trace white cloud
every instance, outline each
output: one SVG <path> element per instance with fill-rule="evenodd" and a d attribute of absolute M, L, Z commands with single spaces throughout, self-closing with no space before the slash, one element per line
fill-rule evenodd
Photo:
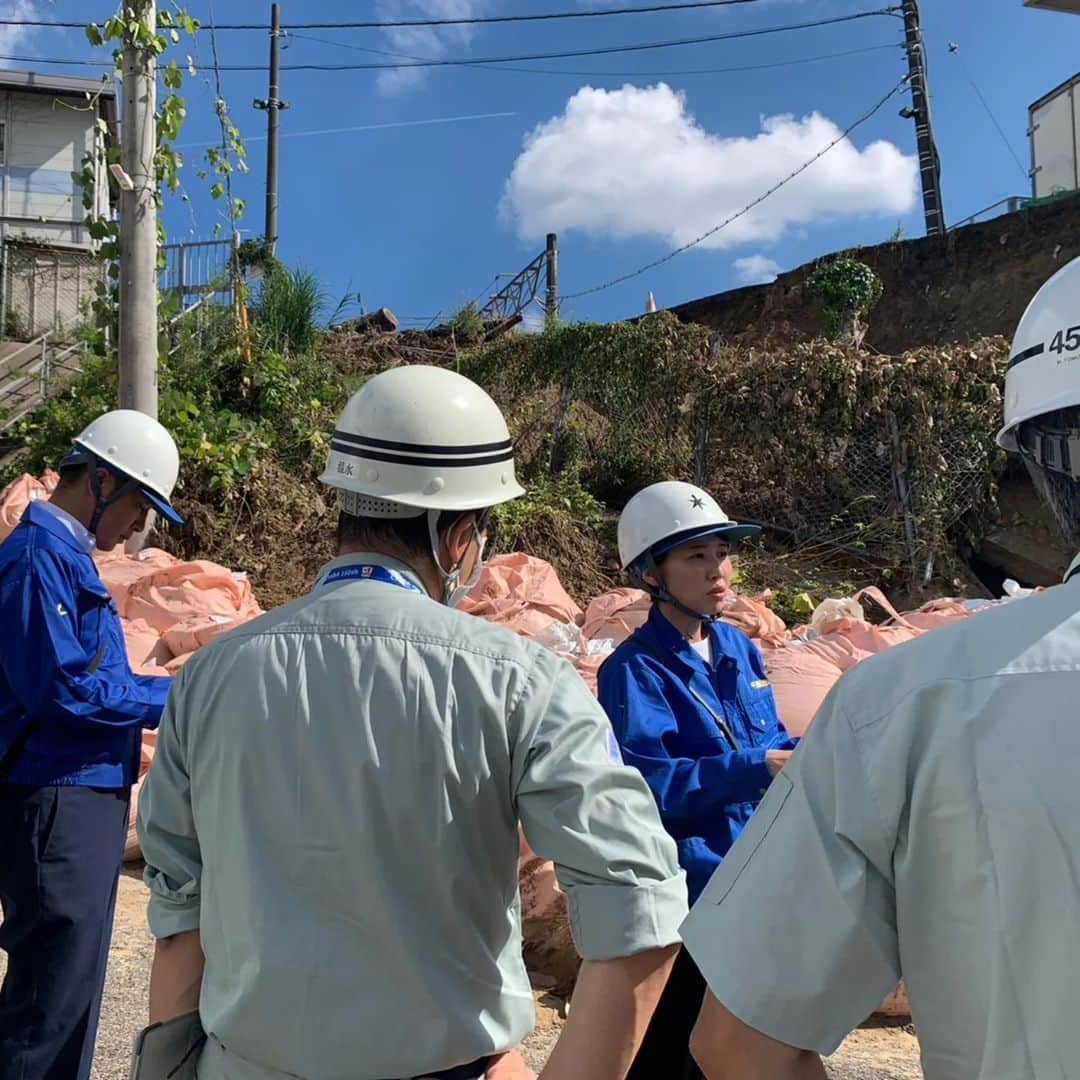
<path fill-rule="evenodd" d="M 390 51 L 400 54 L 400 58 L 441 59 L 460 52 L 470 45 L 475 35 L 476 27 L 467 25 L 442 27 L 391 27 L 382 32 Z M 376 9 L 380 18 L 386 20 L 397 20 L 415 18 L 466 18 L 481 15 L 486 6 L 486 0 L 378 0 Z M 400 68 L 380 72 L 377 81 L 378 90 L 385 94 L 400 93 L 417 87 L 425 81 L 430 69 L 422 68 Z"/>
<path fill-rule="evenodd" d="M 744 285 L 766 284 L 774 281 L 782 269 L 777 262 L 761 253 L 753 255 L 735 260 L 733 265 L 740 283 Z"/>
<path fill-rule="evenodd" d="M 0 4 L 0 16 L 6 19 L 21 20 L 38 20 L 46 17 L 37 8 L 33 0 L 9 0 Z M 14 25 L 0 26 L 0 51 L 8 53 L 22 45 L 33 36 L 36 28 Z"/>
<path fill-rule="evenodd" d="M 788 114 L 762 118 L 759 132 L 751 136 L 728 136 L 704 130 L 688 111 L 684 96 L 663 83 L 643 88 L 627 85 L 611 91 L 586 86 L 571 96 L 563 112 L 529 132 L 505 186 L 499 212 L 528 240 L 552 231 L 580 230 L 593 235 L 618 238 L 655 236 L 675 245 L 687 243 L 745 206 L 836 138 L 842 132 L 832 120 L 816 111 L 800 118 Z M 847 138 L 758 207 L 705 241 L 702 247 L 719 248 L 776 241 L 792 227 L 855 216 L 906 213 L 915 203 L 918 162 L 887 141 L 875 141 L 861 149 Z"/>

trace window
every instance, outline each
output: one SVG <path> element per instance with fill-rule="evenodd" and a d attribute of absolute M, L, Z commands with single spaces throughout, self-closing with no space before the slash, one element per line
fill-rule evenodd
<path fill-rule="evenodd" d="M 6 165 L 6 122 L 0 120 L 0 166 Z"/>

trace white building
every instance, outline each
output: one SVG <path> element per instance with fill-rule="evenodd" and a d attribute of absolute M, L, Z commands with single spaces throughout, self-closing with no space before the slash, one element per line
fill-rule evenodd
<path fill-rule="evenodd" d="M 116 99 L 114 87 L 96 80 L 20 71 L 0 71 L 0 238 L 19 236 L 67 246 L 92 247 L 83 223 L 85 215 L 81 191 L 76 186 L 71 173 L 82 170 L 84 157 L 95 149 L 95 140 L 101 136 L 98 120 L 103 121 L 107 139 L 116 134 Z M 107 212 L 108 186 L 98 168 L 94 213 Z"/>
<path fill-rule="evenodd" d="M 82 190 L 71 175 L 81 171 L 88 153 L 95 159 L 91 215 L 107 214 L 111 210 L 108 180 L 93 151 L 102 139 L 107 146 L 116 142 L 117 120 L 115 88 L 98 80 L 22 71 L 0 70 L 0 242 L 3 252 L 0 280 L 2 317 L 0 335 L 25 341 L 47 332 L 55 340 L 69 340 L 72 332 L 83 320 L 105 268 L 93 255 L 95 245 L 88 232 Z"/>

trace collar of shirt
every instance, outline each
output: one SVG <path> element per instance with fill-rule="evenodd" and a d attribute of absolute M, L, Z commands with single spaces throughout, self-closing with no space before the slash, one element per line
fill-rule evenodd
<path fill-rule="evenodd" d="M 71 514 L 54 503 L 44 500 L 37 500 L 35 504 L 39 511 L 48 515 L 63 526 L 82 550 L 89 554 L 93 551 L 96 545 L 96 537 Z"/>
<path fill-rule="evenodd" d="M 404 562 L 385 554 L 372 552 L 355 552 L 337 557 L 321 567 L 316 576 L 316 582 L 322 581 L 329 573 L 342 568 L 357 565 L 374 565 L 395 571 L 417 586 L 423 594 L 427 596 L 427 590 L 418 574 Z"/>
<path fill-rule="evenodd" d="M 1080 553 L 1073 560 L 1069 566 L 1062 581 L 1067 582 L 1077 574 L 1080 570 Z"/>
<path fill-rule="evenodd" d="M 670 652 L 685 665 L 693 670 L 711 671 L 715 662 L 726 653 L 714 624 L 706 624 L 706 633 L 711 645 L 710 659 L 706 659 L 662 613 L 656 603 L 651 609 L 645 628 L 657 645 Z"/>

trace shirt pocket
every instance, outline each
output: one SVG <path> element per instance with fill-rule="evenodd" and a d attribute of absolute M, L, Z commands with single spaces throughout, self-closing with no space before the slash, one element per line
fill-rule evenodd
<path fill-rule="evenodd" d="M 78 637 L 86 655 L 88 671 L 95 671 L 103 665 L 108 666 L 118 647 L 123 650 L 122 627 L 116 605 L 108 592 L 83 583 L 78 589 L 77 602 L 79 617 Z"/>
<path fill-rule="evenodd" d="M 740 699 L 752 728 L 756 735 L 761 736 L 775 734 L 779 723 L 773 692 L 767 679 L 751 678 L 741 682 L 739 690 Z"/>
<path fill-rule="evenodd" d="M 741 874 L 765 840 L 779 817 L 793 790 L 793 783 L 781 772 L 773 780 L 766 796 L 740 834 L 699 899 L 700 903 L 720 904 L 734 886 Z"/>

